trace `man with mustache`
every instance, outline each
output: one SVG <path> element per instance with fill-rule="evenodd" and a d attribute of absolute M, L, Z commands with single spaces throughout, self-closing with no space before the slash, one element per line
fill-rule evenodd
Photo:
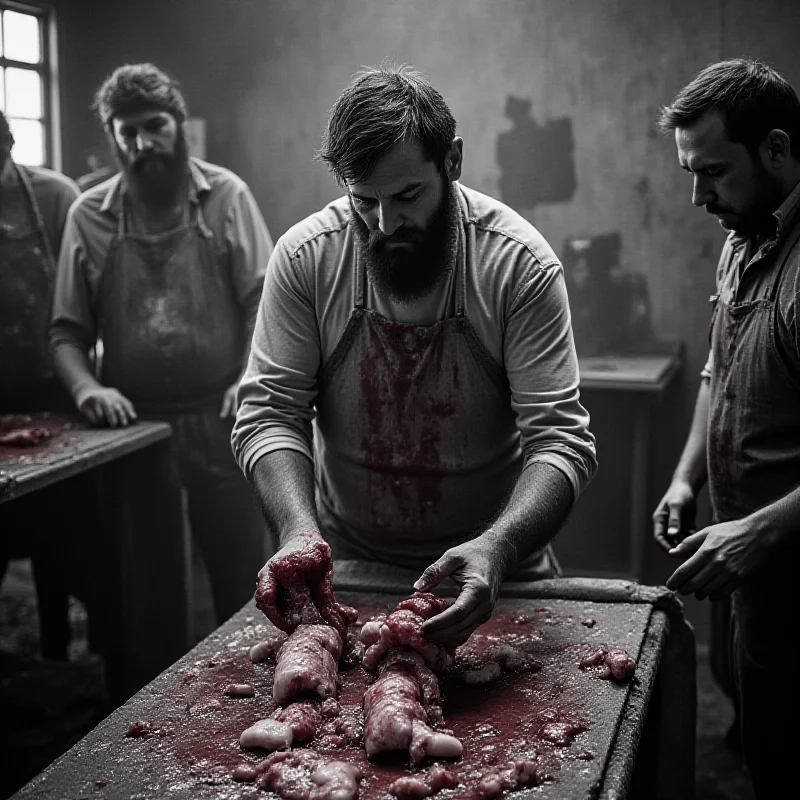
<path fill-rule="evenodd" d="M 708 66 L 683 88 L 661 115 L 661 129 L 674 133 L 680 166 L 693 177 L 692 204 L 707 209 L 729 233 L 719 261 L 710 336 L 712 350 L 702 376 L 690 433 L 672 482 L 654 515 L 654 540 L 669 554 L 684 561 L 667 581 L 669 589 L 731 605 L 729 649 L 742 750 L 758 797 L 781 797 L 795 781 L 793 762 L 799 741 L 797 725 L 787 710 L 793 689 L 778 677 L 786 670 L 786 643 L 795 628 L 794 581 L 800 542 L 800 343 L 797 316 L 800 273 L 800 102 L 793 88 L 771 68 L 757 60 L 733 59 Z M 696 497 L 707 478 L 713 513 L 712 524 L 695 532 Z"/>
<path fill-rule="evenodd" d="M 425 77 L 410 69 L 386 64 L 357 74 L 332 108 L 321 156 L 347 193 L 289 230 L 278 243 L 268 269 L 247 372 L 240 387 L 241 403 L 233 436 L 234 453 L 253 485 L 282 548 L 260 573 L 266 579 L 279 559 L 297 559 L 297 552 L 321 537 L 330 544 L 334 559 L 359 558 L 421 570 L 415 589 L 429 591 L 448 576 L 461 586 L 456 604 L 425 623 L 424 634 L 434 641 L 458 643 L 489 617 L 503 580 L 551 576 L 559 572 L 548 545 L 596 467 L 595 446 L 578 393 L 578 371 L 561 264 L 542 236 L 524 219 L 498 201 L 460 185 L 463 145 L 444 99 Z"/>
<path fill-rule="evenodd" d="M 97 90 L 95 108 L 116 152 L 123 172 L 83 194 L 70 211 L 60 257 L 51 332 L 56 368 L 82 414 L 97 425 L 125 426 L 142 416 L 172 423 L 174 448 L 173 480 L 186 491 L 193 535 L 209 573 L 217 619 L 223 621 L 242 606 L 252 591 L 252 564 L 265 556 L 267 541 L 257 501 L 231 456 L 230 435 L 236 408 L 236 387 L 246 362 L 265 269 L 273 248 L 270 235 L 248 186 L 229 170 L 189 157 L 183 127 L 188 108 L 177 83 L 151 63 L 118 67 Z M 90 369 L 87 354 L 99 337 L 104 345 L 99 381 Z"/>

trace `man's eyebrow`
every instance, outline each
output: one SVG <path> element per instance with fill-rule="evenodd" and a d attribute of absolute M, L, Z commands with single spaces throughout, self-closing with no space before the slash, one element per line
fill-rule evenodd
<path fill-rule="evenodd" d="M 423 181 L 413 181 L 405 186 L 400 190 L 391 195 L 392 198 L 396 198 L 400 196 L 423 186 Z M 360 195 L 351 190 L 350 193 L 353 198 L 363 202 L 368 202 L 374 200 L 374 198 Z"/>
<path fill-rule="evenodd" d="M 721 168 L 726 166 L 726 162 L 722 161 L 712 161 L 708 162 L 702 163 L 699 166 L 693 169 L 689 167 L 686 163 L 681 163 L 681 168 L 691 173 L 704 172 Z"/>

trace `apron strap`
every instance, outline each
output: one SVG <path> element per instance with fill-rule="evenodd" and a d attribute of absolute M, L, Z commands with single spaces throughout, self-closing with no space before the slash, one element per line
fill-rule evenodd
<path fill-rule="evenodd" d="M 354 296 L 353 303 L 354 309 L 363 310 L 365 306 L 366 286 L 366 271 L 364 261 L 360 253 L 360 249 L 357 245 L 354 249 L 355 255 L 355 267 Z"/>
<path fill-rule="evenodd" d="M 776 261 L 779 265 L 774 277 L 772 285 L 769 292 L 769 301 L 774 304 L 776 302 L 783 273 L 790 256 L 794 248 L 800 240 L 800 218 L 795 223 L 795 227 L 787 236 L 782 245 L 776 258 Z"/>
<path fill-rule="evenodd" d="M 20 183 L 27 198 L 31 215 L 37 231 L 42 239 L 44 251 L 52 269 L 55 269 L 56 261 L 51 244 L 49 240 L 43 218 L 38 204 L 35 197 L 29 177 L 26 170 L 20 165 L 14 164 Z"/>

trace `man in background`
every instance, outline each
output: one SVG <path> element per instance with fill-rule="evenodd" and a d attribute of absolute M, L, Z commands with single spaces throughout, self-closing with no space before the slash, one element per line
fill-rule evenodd
<path fill-rule="evenodd" d="M 123 169 L 119 175 L 83 194 L 70 211 L 59 262 L 51 335 L 56 367 L 80 412 L 96 425 L 126 426 L 140 417 L 168 421 L 173 428 L 175 484 L 186 490 L 191 528 L 209 574 L 218 623 L 225 620 L 253 596 L 253 567 L 268 551 L 264 526 L 254 494 L 238 470 L 230 451 L 230 434 L 236 410 L 236 389 L 247 358 L 265 270 L 273 246 L 270 235 L 248 186 L 229 170 L 189 157 L 183 127 L 188 111 L 178 83 L 152 64 L 119 66 L 98 89 L 95 106 Z M 92 372 L 86 355 L 99 336 L 104 346 L 99 380 Z"/>
<path fill-rule="evenodd" d="M 0 111 L 0 415 L 66 410 L 71 407 L 69 397 L 55 375 L 48 345 L 48 327 L 52 303 L 57 257 L 69 207 L 78 195 L 78 189 L 70 179 L 49 169 L 19 165 L 11 158 L 14 141 L 6 116 Z M 76 505 L 77 492 L 74 480 L 48 488 L 48 503 L 31 495 L 0 506 L 0 584 L 11 558 L 31 556 L 40 620 L 41 650 L 45 658 L 66 659 L 69 640 L 67 578 L 64 564 L 68 548 L 64 536 L 58 534 L 58 518 Z"/>
<path fill-rule="evenodd" d="M 715 216 L 729 234 L 719 261 L 711 327 L 711 350 L 703 373 L 689 436 L 669 489 L 654 514 L 655 542 L 672 556 L 686 560 L 666 582 L 670 589 L 731 605 L 730 635 L 727 639 L 743 753 L 758 798 L 783 797 L 796 780 L 793 763 L 800 737 L 791 708 L 796 691 L 787 671 L 787 654 L 796 624 L 794 580 L 800 547 L 800 333 L 797 320 L 800 271 L 800 102 L 793 88 L 771 68 L 758 61 L 735 59 L 711 65 L 696 76 L 662 112 L 661 128 L 675 134 L 679 163 L 693 179 L 692 203 Z M 707 478 L 713 513 L 712 524 L 694 533 L 696 498 Z"/>
<path fill-rule="evenodd" d="M 459 184 L 463 144 L 445 100 L 421 73 L 387 64 L 358 74 L 333 106 L 322 155 L 346 193 L 282 236 L 270 263 L 232 443 L 240 464 L 255 485 L 269 522 L 283 546 L 261 573 L 275 574 L 274 565 L 313 540 L 325 539 L 336 558 L 366 559 L 418 570 L 417 590 L 428 591 L 450 576 L 461 588 L 457 602 L 422 627 L 427 638 L 458 644 L 489 617 L 503 581 L 551 577 L 559 572 L 549 544 L 596 467 L 594 440 L 578 393 L 578 370 L 561 263 L 538 231 L 506 205 Z"/>

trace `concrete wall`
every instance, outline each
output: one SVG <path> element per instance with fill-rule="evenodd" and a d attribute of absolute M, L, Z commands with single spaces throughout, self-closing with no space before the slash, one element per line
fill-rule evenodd
<path fill-rule="evenodd" d="M 698 69 L 719 58 L 746 54 L 764 58 L 800 88 L 799 14 L 792 0 L 499 0 L 142 0 L 136 2 L 57 0 L 61 45 L 64 166 L 72 176 L 85 171 L 85 153 L 103 142 L 87 108 L 93 91 L 108 71 L 126 61 L 152 60 L 181 79 L 193 114 L 207 119 L 209 159 L 232 168 L 249 182 L 274 235 L 338 194 L 336 184 L 313 158 L 329 108 L 354 70 L 387 57 L 412 63 L 429 75 L 450 104 L 465 142 L 464 184 L 529 206 L 518 209 L 536 223 L 559 252 L 567 238 L 616 234 L 620 244 L 618 268 L 637 279 L 649 295 L 649 322 L 656 338 L 682 340 L 686 346 L 684 381 L 667 396 L 653 431 L 652 502 L 656 502 L 682 443 L 707 346 L 708 302 L 722 233 L 713 219 L 690 206 L 690 179 L 677 167 L 674 143 L 657 135 L 653 126 L 657 111 Z M 627 479 L 622 464 L 628 446 L 626 428 L 608 423 L 600 457 L 611 487 Z M 651 552 L 647 578 L 663 581 L 672 564 Z M 552 157 L 543 158 L 541 148 L 524 149 L 526 135 L 554 148 Z"/>

